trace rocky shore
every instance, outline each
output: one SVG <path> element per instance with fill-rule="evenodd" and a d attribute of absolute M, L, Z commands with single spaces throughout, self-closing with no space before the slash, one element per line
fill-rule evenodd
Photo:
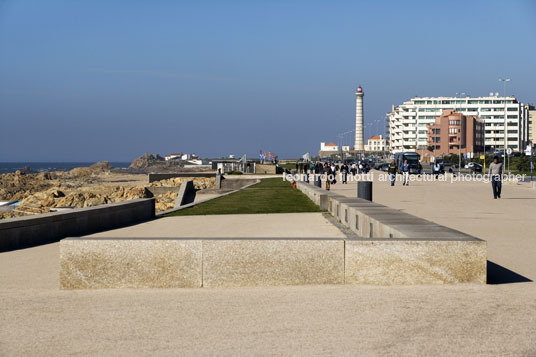
<path fill-rule="evenodd" d="M 110 164 L 106 162 L 101 162 L 88 167 L 81 167 L 65 172 L 60 171 L 29 174 L 19 171 L 11 173 L 0 175 L 0 201 L 19 201 L 18 206 L 12 210 L 0 211 L 0 218 L 9 218 L 53 211 L 59 208 L 81 208 L 152 196 L 146 188 L 154 186 L 179 187 L 183 181 L 192 180 L 197 190 L 215 188 L 215 178 L 192 178 L 184 177 L 147 183 L 147 175 L 143 174 L 122 173 L 114 172 Z M 177 196 L 177 192 L 169 192 L 164 194 L 155 195 L 157 211 L 162 211 L 173 207 Z"/>

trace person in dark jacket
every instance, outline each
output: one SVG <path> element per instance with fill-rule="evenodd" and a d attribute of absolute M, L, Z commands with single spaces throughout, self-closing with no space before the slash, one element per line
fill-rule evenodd
<path fill-rule="evenodd" d="M 341 174 L 342 184 L 347 184 L 347 178 L 349 170 L 349 168 L 347 164 L 345 163 L 343 163 L 340 170 Z"/>
<path fill-rule="evenodd" d="M 393 159 L 389 166 L 388 170 L 390 178 L 391 186 L 393 186 L 395 185 L 396 177 L 397 170 L 395 160 Z"/>
<path fill-rule="evenodd" d="M 323 173 L 325 177 L 326 186 L 326 190 L 330 191 L 330 180 L 332 176 L 332 171 L 330 166 L 326 163 L 325 162 Z"/>

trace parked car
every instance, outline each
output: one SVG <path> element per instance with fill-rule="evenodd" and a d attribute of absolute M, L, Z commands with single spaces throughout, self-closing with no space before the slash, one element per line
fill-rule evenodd
<path fill-rule="evenodd" d="M 471 167 L 471 172 L 474 173 L 482 173 L 483 169 L 483 167 L 482 165 L 477 163 L 473 163 L 473 165 Z"/>
<path fill-rule="evenodd" d="M 382 171 L 388 171 L 389 167 L 390 164 L 388 163 L 382 163 L 375 166 L 376 171 L 377 170 Z"/>
<path fill-rule="evenodd" d="M 474 165 L 476 163 L 472 162 L 468 162 L 465 166 L 466 169 L 471 169 Z"/>

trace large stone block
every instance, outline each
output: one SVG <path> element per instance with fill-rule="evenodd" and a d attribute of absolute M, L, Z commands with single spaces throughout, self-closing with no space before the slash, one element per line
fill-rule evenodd
<path fill-rule="evenodd" d="M 475 283 L 481 284 L 486 283 L 486 266 L 487 262 L 486 249 L 486 242 L 478 239 L 457 241 L 450 240 L 378 239 L 346 240 L 345 255 L 345 284 L 393 285 L 440 284 Z"/>
<path fill-rule="evenodd" d="M 215 239 L 203 241 L 203 287 L 210 287 L 273 286 L 284 285 L 333 284 L 344 284 L 344 241 L 333 239 L 267 239 L 227 240 Z"/>
<path fill-rule="evenodd" d="M 69 238 L 60 241 L 60 289 L 133 288 L 190 288 L 202 286 L 202 240 L 174 239 L 102 239 Z"/>
<path fill-rule="evenodd" d="M 155 217 L 155 198 L 144 198 L 84 208 L 79 208 L 66 211 L 41 214 L 4 220 L 0 221 L 0 251 L 15 249 L 54 242 L 66 237 L 83 235 L 116 228 L 148 220 Z"/>

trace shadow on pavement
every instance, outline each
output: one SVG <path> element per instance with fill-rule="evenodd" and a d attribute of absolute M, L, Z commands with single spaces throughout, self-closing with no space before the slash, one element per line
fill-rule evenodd
<path fill-rule="evenodd" d="M 487 284 L 504 284 L 526 282 L 531 282 L 533 281 L 508 269 L 501 266 L 488 260 L 487 263 Z"/>

